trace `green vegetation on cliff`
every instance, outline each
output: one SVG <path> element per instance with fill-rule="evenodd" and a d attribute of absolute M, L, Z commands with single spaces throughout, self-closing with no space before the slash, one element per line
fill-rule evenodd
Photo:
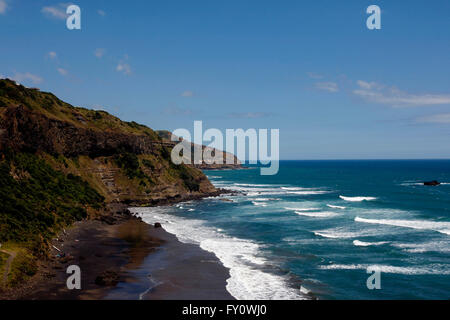
<path fill-rule="evenodd" d="M 8 152 L 0 152 L 0 211 L 0 242 L 12 241 L 29 244 L 34 249 L 42 242 L 51 238 L 62 227 L 86 217 L 88 207 L 99 209 L 103 204 L 104 198 L 79 177 L 71 174 L 66 175 L 55 170 L 43 160 L 32 154 Z"/>
<path fill-rule="evenodd" d="M 25 87 L 10 80 L 0 80 L 0 242 L 2 246 L 0 253 L 0 290 L 3 285 L 12 286 L 21 283 L 36 272 L 36 257 L 45 256 L 51 240 L 66 226 L 85 218 L 96 218 L 102 214 L 109 214 L 105 209 L 110 202 L 121 202 L 134 205 L 155 204 L 212 194 L 217 191 L 200 170 L 184 165 L 174 165 L 170 159 L 171 149 L 152 129 L 135 122 L 125 122 L 107 112 L 76 107 L 60 100 L 53 94 Z"/>

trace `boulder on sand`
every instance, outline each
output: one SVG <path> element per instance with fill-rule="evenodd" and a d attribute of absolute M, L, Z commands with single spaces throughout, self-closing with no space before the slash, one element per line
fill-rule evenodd
<path fill-rule="evenodd" d="M 154 225 L 154 228 L 161 228 L 162 227 L 160 223 L 156 222 Z"/>

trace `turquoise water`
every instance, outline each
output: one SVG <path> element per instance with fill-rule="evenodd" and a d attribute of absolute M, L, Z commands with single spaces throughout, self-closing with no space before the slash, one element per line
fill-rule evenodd
<path fill-rule="evenodd" d="M 181 241 L 199 244 L 203 249 L 214 252 L 231 273 L 227 288 L 237 299 L 300 299 L 310 297 L 309 293 L 321 299 L 450 299 L 450 161 L 425 161 L 283 161 L 277 176 L 261 176 L 259 169 L 204 172 L 216 186 L 241 191 L 245 194 L 185 203 L 169 207 L 137 209 L 148 222 L 160 221 L 169 232 L 176 234 Z M 366 283 L 369 266 L 376 266 L 381 272 L 381 290 L 368 290 Z M 436 187 L 425 187 L 419 182 L 435 179 L 445 183 Z"/>

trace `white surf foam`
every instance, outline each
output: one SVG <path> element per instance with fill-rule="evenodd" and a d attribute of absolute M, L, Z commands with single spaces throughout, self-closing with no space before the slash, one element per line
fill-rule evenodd
<path fill-rule="evenodd" d="M 311 188 L 293 187 L 281 187 L 282 190 L 293 191 L 309 190 L 316 190 Z"/>
<path fill-rule="evenodd" d="M 329 193 L 329 191 L 288 191 L 287 194 L 304 195 L 316 195 Z"/>
<path fill-rule="evenodd" d="M 252 204 L 256 206 L 266 207 L 267 205 L 267 203 L 266 202 L 256 201 L 252 201 Z"/>
<path fill-rule="evenodd" d="M 318 236 L 320 236 L 326 238 L 338 239 L 349 238 L 353 238 L 358 236 L 358 234 L 356 233 L 349 232 L 347 233 L 343 232 L 339 233 L 335 232 L 318 231 L 314 231 L 313 233 Z"/>
<path fill-rule="evenodd" d="M 417 243 L 396 243 L 392 245 L 398 248 L 400 248 L 407 252 L 414 253 L 436 252 L 449 253 L 450 253 L 450 242 L 448 241 L 431 241 L 433 242 Z"/>
<path fill-rule="evenodd" d="M 362 196 L 352 197 L 348 197 L 340 195 L 339 197 L 343 200 L 351 202 L 371 201 L 378 199 L 375 197 L 368 197 Z"/>
<path fill-rule="evenodd" d="M 252 200 L 257 201 L 261 201 L 265 202 L 270 201 L 277 201 L 282 199 L 279 198 L 256 198 Z"/>
<path fill-rule="evenodd" d="M 339 209 L 343 210 L 347 208 L 345 206 L 341 206 L 328 204 L 326 205 L 330 208 Z"/>
<path fill-rule="evenodd" d="M 226 189 L 231 190 L 240 191 L 247 194 L 247 196 L 255 196 L 278 195 L 315 195 L 328 193 L 331 191 L 320 190 L 312 188 L 290 187 L 279 187 L 279 185 L 273 184 L 253 184 L 237 183 L 232 185 L 220 186 Z"/>
<path fill-rule="evenodd" d="M 445 265 L 434 265 L 419 267 L 403 267 L 384 265 L 353 264 L 348 265 L 340 264 L 332 264 L 330 265 L 323 265 L 318 268 L 325 270 L 366 270 L 370 267 L 373 270 L 378 270 L 383 273 L 401 274 L 408 275 L 450 275 L 450 268 Z"/>
<path fill-rule="evenodd" d="M 253 188 L 254 187 L 259 187 L 266 188 L 275 187 L 279 185 L 269 184 L 254 184 L 238 183 L 233 184 L 236 186 L 243 187 L 249 187 Z"/>
<path fill-rule="evenodd" d="M 325 218 L 337 216 L 338 214 L 334 212 L 321 211 L 317 212 L 305 211 L 295 211 L 296 214 L 299 215 L 311 217 Z"/>
<path fill-rule="evenodd" d="M 261 245 L 252 241 L 228 236 L 222 232 L 218 232 L 217 229 L 205 226 L 204 221 L 177 217 L 166 213 L 164 216 L 169 216 L 173 224 L 163 224 L 163 228 L 168 232 L 174 234 L 182 242 L 198 244 L 203 249 L 214 253 L 220 260 L 226 268 L 230 269 L 230 277 L 227 281 L 227 289 L 233 297 L 237 299 L 252 300 L 266 300 L 270 299 L 283 300 L 290 300 L 307 299 L 298 289 L 292 288 L 288 285 L 288 278 L 265 271 L 265 268 L 270 268 L 270 262 L 261 253 Z M 152 223 L 161 221 L 162 213 L 171 211 L 165 211 L 164 207 L 156 208 L 134 208 L 129 210 L 139 213 L 145 222 Z"/>
<path fill-rule="evenodd" d="M 321 209 L 319 208 L 313 208 L 315 207 L 309 208 L 303 208 L 305 207 L 298 208 L 287 207 L 283 208 L 286 210 L 299 211 L 317 211 Z"/>
<path fill-rule="evenodd" d="M 358 222 L 374 224 L 389 225 L 393 226 L 409 228 L 421 230 L 430 230 L 439 232 L 450 236 L 450 222 L 441 222 L 422 220 L 401 220 L 379 219 L 368 219 L 357 217 L 355 217 L 355 221 Z"/>
<path fill-rule="evenodd" d="M 343 239 L 363 237 L 370 236 L 378 236 L 382 233 L 377 229 L 371 229 L 349 230 L 345 228 L 336 228 L 334 229 L 329 229 L 314 231 L 313 232 L 315 235 L 320 236 L 325 238 L 338 239 Z"/>
<path fill-rule="evenodd" d="M 365 242 L 357 240 L 354 240 L 353 243 L 356 246 L 376 246 L 383 245 L 388 243 L 387 241 L 375 242 Z"/>

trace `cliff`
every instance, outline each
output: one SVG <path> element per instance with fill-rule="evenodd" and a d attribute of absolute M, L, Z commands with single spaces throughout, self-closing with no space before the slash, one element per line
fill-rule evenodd
<path fill-rule="evenodd" d="M 173 146 L 180 142 L 184 144 L 187 148 L 191 147 L 191 159 L 185 157 L 187 161 L 185 162 L 190 162 L 192 167 L 203 170 L 212 170 L 235 169 L 243 169 L 243 167 L 240 160 L 233 154 L 220 150 L 203 145 L 198 145 L 186 140 L 183 140 L 176 136 L 173 138 L 179 142 L 172 141 L 173 134 L 171 132 L 164 130 L 159 130 L 161 131 L 156 131 L 166 144 Z M 204 155 L 211 155 L 211 157 L 202 158 L 204 160 L 200 163 L 194 163 L 194 153 L 197 148 L 197 150 L 201 149 Z M 221 164 L 214 163 L 213 158 L 218 152 L 223 160 Z M 226 160 L 228 158 L 233 159 L 232 163 L 227 163 Z M 206 149 L 208 152 L 204 153 Z"/>
<path fill-rule="evenodd" d="M 170 161 L 171 145 L 164 142 L 152 129 L 134 122 L 125 122 L 103 111 L 97 111 L 76 107 L 62 101 L 52 94 L 35 89 L 30 89 L 6 79 L 0 81 L 0 243 L 12 241 L 26 244 L 37 252 L 58 230 L 74 221 L 86 218 L 97 218 L 108 214 L 107 206 L 114 203 L 149 205 L 213 195 L 219 193 L 201 171 L 195 168 L 183 165 L 175 165 Z"/>

